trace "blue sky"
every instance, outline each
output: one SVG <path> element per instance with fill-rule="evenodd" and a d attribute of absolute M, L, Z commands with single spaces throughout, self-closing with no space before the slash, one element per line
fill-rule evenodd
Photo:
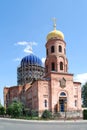
<path fill-rule="evenodd" d="M 69 64 L 69 72 L 74 74 L 75 76 L 74 75 L 75 80 L 81 81 L 83 84 L 87 79 L 87 57 L 86 59 L 87 53 L 87 0 L 0 0 L 0 98 L 3 103 L 3 89 L 6 85 L 7 87 L 17 85 L 17 68 L 20 63 L 21 58 L 25 57 L 24 56 L 29 54 L 28 50 L 31 44 L 32 45 L 33 53 L 40 57 L 38 58 L 44 59 L 46 55 L 45 56 L 45 51 L 46 37 L 49 32 L 53 30 L 53 24 L 52 19 L 54 16 L 57 20 L 57 29 L 61 30 L 64 34 L 65 40 L 67 47 L 66 46 L 67 52 L 67 56 Z"/>

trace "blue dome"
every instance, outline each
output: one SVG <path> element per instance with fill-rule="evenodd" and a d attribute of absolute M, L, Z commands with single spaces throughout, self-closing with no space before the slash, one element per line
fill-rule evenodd
<path fill-rule="evenodd" d="M 26 65 L 30 64 L 31 65 L 35 65 L 42 66 L 42 62 L 38 57 L 33 54 L 31 54 L 29 55 L 24 57 L 21 61 L 21 65 Z"/>

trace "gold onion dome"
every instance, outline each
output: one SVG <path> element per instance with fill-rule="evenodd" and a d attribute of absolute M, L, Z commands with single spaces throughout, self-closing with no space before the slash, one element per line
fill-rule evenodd
<path fill-rule="evenodd" d="M 58 38 L 64 40 L 64 35 L 61 31 L 57 30 L 54 30 L 50 32 L 49 33 L 47 36 L 47 41 L 52 38 Z"/>
<path fill-rule="evenodd" d="M 53 18 L 54 26 L 53 24 L 54 30 L 50 32 L 49 33 L 47 36 L 47 42 L 49 39 L 56 38 L 64 40 L 64 35 L 61 31 L 57 30 L 56 29 L 56 20 L 57 19 Z"/>

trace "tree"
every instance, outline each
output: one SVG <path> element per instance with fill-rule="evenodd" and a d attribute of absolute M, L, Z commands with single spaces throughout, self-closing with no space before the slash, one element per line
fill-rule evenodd
<path fill-rule="evenodd" d="M 21 102 L 15 101 L 10 105 L 9 106 L 6 111 L 7 114 L 12 116 L 13 117 L 18 117 L 22 115 L 23 111 L 23 104 Z"/>
<path fill-rule="evenodd" d="M 0 115 L 4 115 L 5 113 L 5 109 L 0 103 Z"/>
<path fill-rule="evenodd" d="M 87 83 L 86 81 L 85 85 L 82 86 L 82 97 L 83 103 L 83 107 L 87 107 Z"/>
<path fill-rule="evenodd" d="M 87 120 L 87 110 L 83 110 L 83 119 L 86 120 Z"/>

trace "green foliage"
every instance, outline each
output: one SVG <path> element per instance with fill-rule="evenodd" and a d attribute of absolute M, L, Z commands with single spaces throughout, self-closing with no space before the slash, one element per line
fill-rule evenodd
<path fill-rule="evenodd" d="M 30 110 L 29 108 L 24 108 L 23 104 L 19 102 L 15 101 L 10 105 L 9 106 L 6 110 L 6 114 L 12 117 L 23 118 L 21 117 L 26 118 L 27 118 L 30 117 L 28 118 L 38 117 L 38 113 L 34 110 Z"/>
<path fill-rule="evenodd" d="M 86 81 L 85 85 L 82 86 L 82 97 L 83 103 L 83 107 L 87 107 L 87 83 Z"/>
<path fill-rule="evenodd" d="M 83 119 L 87 120 L 87 110 L 83 110 Z"/>
<path fill-rule="evenodd" d="M 42 115 L 42 118 L 46 119 L 50 119 L 52 116 L 51 112 L 49 110 L 45 110 Z"/>
<path fill-rule="evenodd" d="M 25 108 L 23 111 L 23 115 L 26 116 L 28 116 L 32 118 L 33 117 L 37 117 L 38 115 L 37 111 L 33 110 L 28 109 L 30 108 Z"/>
<path fill-rule="evenodd" d="M 28 116 L 29 112 L 29 108 L 23 108 L 23 116 Z"/>
<path fill-rule="evenodd" d="M 33 110 L 30 111 L 30 116 L 33 117 L 39 116 L 38 115 L 37 111 Z"/>
<path fill-rule="evenodd" d="M 11 105 L 6 109 L 6 115 L 7 113 L 10 117 L 11 116 L 13 112 L 12 113 L 13 109 Z"/>
<path fill-rule="evenodd" d="M 22 103 L 15 101 L 10 105 L 9 106 L 6 111 L 7 114 L 13 117 L 17 117 L 21 116 L 23 111 L 23 107 Z"/>
<path fill-rule="evenodd" d="M 0 107 L 0 115 L 5 115 L 5 109 L 1 104 Z"/>

